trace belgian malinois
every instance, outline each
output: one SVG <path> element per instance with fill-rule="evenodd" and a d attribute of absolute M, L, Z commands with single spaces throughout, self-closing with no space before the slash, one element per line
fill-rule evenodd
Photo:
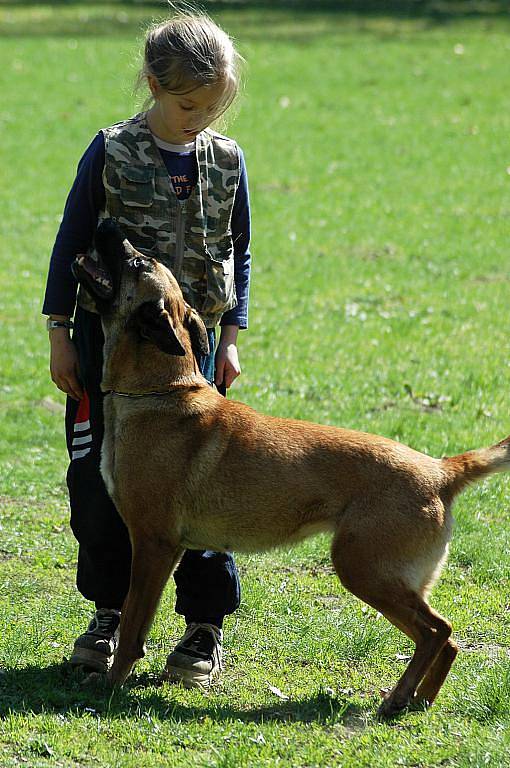
<path fill-rule="evenodd" d="M 254 552 L 297 541 L 321 531 L 332 532 L 331 560 L 343 586 L 374 608 L 415 642 L 415 651 L 403 675 L 382 702 L 378 713 L 386 718 L 414 704 L 433 703 L 458 652 L 450 623 L 429 606 L 427 597 L 446 559 L 452 524 L 450 509 L 454 498 L 469 482 L 510 467 L 510 437 L 494 446 L 448 458 L 435 459 L 389 439 L 357 431 L 262 415 L 246 405 L 221 397 L 199 373 L 195 355 L 208 352 L 207 334 L 198 313 L 184 302 L 180 287 L 167 267 L 134 249 L 110 219 L 97 230 L 95 248 L 75 260 L 73 273 L 95 299 L 105 333 L 103 381 L 105 425 L 101 470 L 108 490 L 129 531 L 133 552 L 131 583 L 122 612 L 119 645 L 107 679 L 121 685 L 144 652 L 144 644 L 166 582 L 186 548 Z"/>

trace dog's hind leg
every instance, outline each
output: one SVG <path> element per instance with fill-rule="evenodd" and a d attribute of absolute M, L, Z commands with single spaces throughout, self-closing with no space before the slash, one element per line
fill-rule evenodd
<path fill-rule="evenodd" d="M 415 652 L 405 671 L 393 689 L 386 695 L 378 713 L 382 717 L 391 717 L 406 708 L 414 701 L 416 692 L 422 680 L 428 676 L 430 689 L 424 684 L 424 692 L 436 695 L 449 669 L 444 661 L 438 661 L 437 674 L 433 672 L 435 659 L 440 655 L 451 634 L 451 625 L 428 605 L 424 597 L 409 585 L 395 567 L 392 557 L 385 559 L 381 550 L 381 538 L 368 540 L 357 537 L 352 530 L 338 530 L 333 543 L 332 560 L 338 576 L 347 589 L 381 613 L 415 643 Z"/>
<path fill-rule="evenodd" d="M 136 661 L 144 656 L 145 652 L 144 644 L 155 614 L 164 588 L 171 574 L 179 562 L 183 549 L 165 542 L 153 540 L 145 536 L 138 538 L 131 535 L 133 551 L 130 586 L 121 614 L 119 643 L 113 664 L 107 676 L 110 683 L 114 685 L 121 685 L 129 675 Z"/>
<path fill-rule="evenodd" d="M 386 695 L 377 713 L 382 717 L 390 717 L 414 703 L 417 689 L 421 681 L 430 673 L 436 659 L 442 653 L 451 633 L 451 624 L 437 613 L 424 601 L 416 594 L 402 595 L 402 604 L 397 607 L 391 605 L 386 611 L 382 611 L 390 621 L 400 628 L 415 642 L 416 648 L 410 663 L 392 691 Z M 436 687 L 436 695 L 449 670 L 446 670 L 442 679 Z"/>
<path fill-rule="evenodd" d="M 452 638 L 449 638 L 436 658 L 418 687 L 414 703 L 428 705 L 432 704 L 449 672 L 452 665 L 458 653 L 458 646 Z"/>

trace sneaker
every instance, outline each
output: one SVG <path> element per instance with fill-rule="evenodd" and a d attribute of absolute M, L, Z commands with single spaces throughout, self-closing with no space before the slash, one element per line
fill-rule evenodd
<path fill-rule="evenodd" d="M 184 635 L 173 651 L 167 658 L 166 666 L 163 675 L 165 679 L 175 683 L 180 683 L 187 688 L 208 688 L 214 678 L 218 676 L 222 669 L 222 630 L 212 624 L 206 623 L 190 623 L 187 627 Z"/>
<path fill-rule="evenodd" d="M 76 639 L 70 662 L 71 666 L 81 666 L 97 672 L 106 673 L 112 665 L 114 654 L 118 644 L 120 619 L 120 611 L 113 609 L 102 609 L 97 609 L 86 632 L 81 635 Z"/>

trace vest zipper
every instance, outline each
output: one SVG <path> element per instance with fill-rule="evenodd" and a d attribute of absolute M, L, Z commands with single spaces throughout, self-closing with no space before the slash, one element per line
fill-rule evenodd
<path fill-rule="evenodd" d="M 185 235 L 185 225 L 186 203 L 185 201 L 178 201 L 176 221 L 176 254 L 174 268 L 173 272 L 175 277 L 178 282 L 180 281 L 184 257 Z"/>

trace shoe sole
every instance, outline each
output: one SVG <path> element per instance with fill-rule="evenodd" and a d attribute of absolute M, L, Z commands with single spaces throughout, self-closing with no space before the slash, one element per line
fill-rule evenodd
<path fill-rule="evenodd" d="M 94 650 L 82 648 L 75 648 L 69 662 L 71 666 L 76 667 L 80 666 L 96 672 L 105 673 L 109 670 L 113 662 L 113 657 L 105 657 L 105 655 Z"/>
<path fill-rule="evenodd" d="M 162 676 L 164 680 L 173 684 L 179 684 L 188 689 L 195 688 L 204 689 L 208 689 L 211 685 L 215 678 L 219 676 L 221 670 L 217 669 L 210 673 L 206 674 L 201 674 L 188 670 L 176 668 L 165 668 Z"/>

